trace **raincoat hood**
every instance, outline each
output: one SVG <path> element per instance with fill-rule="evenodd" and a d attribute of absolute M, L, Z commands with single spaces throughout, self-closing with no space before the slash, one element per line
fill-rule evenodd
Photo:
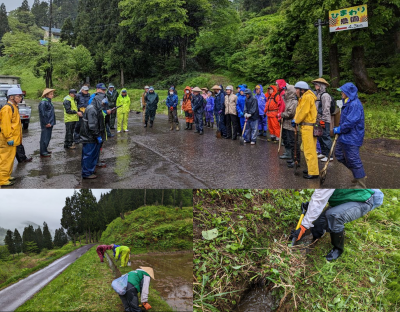
<path fill-rule="evenodd" d="M 186 91 L 189 90 L 189 94 L 193 93 L 192 92 L 191 87 L 187 86 L 184 90 L 185 95 L 186 93 Z"/>
<path fill-rule="evenodd" d="M 262 85 L 260 84 L 258 85 L 256 85 L 260 87 L 260 94 L 264 94 L 264 90 Z M 253 92 L 256 96 L 256 87 Z"/>
<path fill-rule="evenodd" d="M 269 86 L 273 89 L 273 93 L 271 94 L 269 94 L 269 89 L 267 92 L 267 97 L 272 97 L 273 99 L 278 92 L 278 90 L 276 86 L 273 85 Z"/>
<path fill-rule="evenodd" d="M 238 86 L 240 87 L 240 92 L 245 92 L 246 88 L 242 85 Z"/>
<path fill-rule="evenodd" d="M 340 87 L 340 88 L 348 97 L 351 101 L 353 101 L 358 98 L 358 93 L 357 95 L 358 90 L 356 86 L 352 83 L 347 83 Z"/>
<path fill-rule="evenodd" d="M 293 85 L 287 85 L 287 89 L 285 95 L 285 97 L 287 101 L 289 100 L 293 100 L 294 98 L 294 100 L 298 99 L 296 97 L 296 90 Z"/>
<path fill-rule="evenodd" d="M 325 84 L 317 82 L 314 83 L 314 84 L 319 86 L 320 88 L 319 92 L 318 90 L 317 92 L 323 94 L 321 93 L 325 93 L 327 88 L 327 86 Z"/>
<path fill-rule="evenodd" d="M 287 84 L 285 80 L 284 79 L 280 79 L 276 81 L 277 85 L 278 85 L 279 89 L 278 91 L 282 91 L 283 89 L 283 88 L 287 87 Z"/>

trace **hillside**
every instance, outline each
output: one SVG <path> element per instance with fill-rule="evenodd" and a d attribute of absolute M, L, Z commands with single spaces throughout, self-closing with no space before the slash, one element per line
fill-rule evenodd
<path fill-rule="evenodd" d="M 266 306 L 270 303 L 268 311 L 272 311 L 279 307 L 279 311 L 398 311 L 400 304 L 400 282 L 399 273 L 400 245 L 399 241 L 400 231 L 400 190 L 383 190 L 385 197 L 383 205 L 361 218 L 345 225 L 345 253 L 336 261 L 329 263 L 324 257 L 331 248 L 329 234 L 323 237 L 312 246 L 308 247 L 301 242 L 294 248 L 289 247 L 288 236 L 296 224 L 301 212 L 300 207 L 301 203 L 309 200 L 313 190 L 198 190 L 194 198 L 194 311 L 204 311 L 202 307 L 207 307 L 207 311 L 258 311 L 256 305 L 262 303 Z M 249 301 L 247 291 L 261 284 L 267 284 L 267 290 L 263 293 L 265 297 Z M 202 239 L 202 232 L 217 228 L 219 235 L 208 240 Z M 234 308 L 241 302 L 246 302 L 249 306 L 243 310 Z"/>
<path fill-rule="evenodd" d="M 125 219 L 117 218 L 108 225 L 106 230 L 102 233 L 101 242 L 108 244 L 116 243 L 117 244 L 123 244 L 129 246 L 133 249 L 146 249 L 149 251 L 155 250 L 160 251 L 183 250 L 192 249 L 193 243 L 193 208 L 187 208 L 180 209 L 161 206 L 145 206 L 131 212 L 125 213 Z"/>

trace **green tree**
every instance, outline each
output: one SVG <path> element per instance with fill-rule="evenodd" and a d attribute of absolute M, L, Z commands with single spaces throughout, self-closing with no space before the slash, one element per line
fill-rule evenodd
<path fill-rule="evenodd" d="M 35 18 L 35 22 L 37 26 L 41 27 L 45 26 L 48 27 L 49 23 L 49 5 L 47 1 L 34 0 L 34 2 L 31 9 L 31 13 L 33 14 Z"/>
<path fill-rule="evenodd" d="M 23 0 L 23 1 L 20 7 L 19 6 L 17 10 L 19 11 L 22 11 L 29 12 L 30 10 L 29 4 L 27 0 Z"/>
<path fill-rule="evenodd" d="M 24 253 L 28 252 L 27 249 L 27 248 L 30 243 L 34 243 L 37 249 L 37 246 L 35 242 L 35 233 L 34 229 L 32 225 L 28 225 L 30 226 L 25 227 L 23 232 L 22 239 L 23 243 L 22 245 L 22 249 Z"/>
<path fill-rule="evenodd" d="M 10 255 L 10 253 L 7 247 L 8 246 L 1 246 L 0 244 L 0 260 L 8 260 L 8 259 Z"/>
<path fill-rule="evenodd" d="M 35 242 L 40 252 L 44 247 L 44 237 L 41 229 L 40 226 L 36 229 L 35 230 Z"/>
<path fill-rule="evenodd" d="M 13 236 L 13 232 L 10 230 L 8 230 L 5 237 L 4 242 L 8 249 L 10 253 L 10 254 L 14 255 L 16 252 L 16 250 L 14 241 Z"/>
<path fill-rule="evenodd" d="M 43 224 L 43 248 L 45 248 L 49 250 L 53 249 L 52 241 L 52 237 L 47 224 L 45 221 Z"/>
<path fill-rule="evenodd" d="M 13 235 L 13 237 L 15 248 L 16 253 L 18 254 L 22 252 L 22 239 L 20 234 L 18 230 L 16 229 L 15 228 Z"/>
<path fill-rule="evenodd" d="M 65 43 L 70 46 L 74 45 L 74 27 L 72 21 L 70 17 L 68 17 L 64 22 L 63 27 L 62 25 L 61 32 L 60 41 Z"/>
<path fill-rule="evenodd" d="M 10 30 L 8 20 L 6 7 L 4 3 L 3 2 L 0 6 L 0 40 L 2 39 L 3 35 L 9 31 Z"/>
<path fill-rule="evenodd" d="M 76 204 L 77 198 L 77 194 L 75 191 L 73 197 L 67 197 L 65 203 L 65 205 L 62 210 L 62 216 L 61 223 L 62 227 L 66 229 L 67 230 L 67 234 L 72 238 L 74 246 L 76 246 L 76 236 L 80 233 L 78 225 L 78 217 L 79 219 L 78 209 Z"/>
<path fill-rule="evenodd" d="M 25 252 L 29 254 L 30 253 L 39 253 L 39 248 L 38 248 L 36 243 L 32 241 L 30 241 L 26 243 L 26 250 Z"/>

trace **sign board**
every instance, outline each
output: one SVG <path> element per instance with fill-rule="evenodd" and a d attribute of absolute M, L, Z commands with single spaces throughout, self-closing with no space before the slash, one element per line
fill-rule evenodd
<path fill-rule="evenodd" d="M 367 4 L 338 10 L 333 11 L 329 11 L 329 22 L 330 32 L 335 32 L 339 31 L 350 30 L 368 27 Z"/>

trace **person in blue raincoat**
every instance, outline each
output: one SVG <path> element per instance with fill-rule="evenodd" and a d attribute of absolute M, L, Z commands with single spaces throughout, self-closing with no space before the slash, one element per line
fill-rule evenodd
<path fill-rule="evenodd" d="M 241 129 L 240 134 L 242 134 L 243 129 L 245 121 L 244 112 L 246 97 L 246 96 L 244 93 L 245 89 L 246 90 L 243 85 L 240 85 L 240 91 L 237 96 L 238 97 L 237 104 L 237 110 L 238 116 L 240 120 L 240 125 Z"/>
<path fill-rule="evenodd" d="M 207 101 L 205 109 L 206 123 L 208 128 L 213 128 L 214 126 L 214 118 L 213 114 L 214 108 L 214 100 L 213 93 L 212 91 L 208 91 L 208 94 Z"/>
<path fill-rule="evenodd" d="M 259 113 L 259 117 L 258 128 L 259 132 L 258 134 L 259 136 L 264 135 L 266 138 L 267 134 L 267 117 L 264 112 L 267 99 L 266 98 L 264 94 L 263 86 L 260 84 L 255 87 L 254 93 L 254 97 L 258 100 Z"/>
<path fill-rule="evenodd" d="M 112 244 L 111 247 L 112 245 L 113 255 L 114 259 L 115 258 L 116 252 L 116 248 L 120 247 L 121 245 Z M 120 259 L 120 255 L 121 256 L 120 254 L 118 259 Z"/>
<path fill-rule="evenodd" d="M 225 123 L 225 95 L 221 87 L 221 86 L 216 85 L 211 89 L 215 92 L 214 109 L 215 120 L 217 124 L 217 126 L 221 132 L 222 136 L 226 137 L 226 132 L 227 134 Z"/>
<path fill-rule="evenodd" d="M 365 132 L 365 120 L 363 107 L 358 97 L 358 88 L 352 83 L 347 83 L 338 89 L 338 91 L 342 92 L 343 108 L 342 109 L 339 127 L 334 128 L 334 133 L 339 135 L 339 137 L 335 153 L 337 160 L 345 165 L 349 169 L 352 171 L 354 178 L 353 182 L 356 188 L 366 188 L 366 174 L 360 156 L 359 150 L 363 143 Z"/>
<path fill-rule="evenodd" d="M 168 108 L 168 115 L 170 126 L 170 130 L 172 131 L 174 127 L 173 128 L 174 122 L 176 125 L 176 131 L 179 131 L 179 122 L 177 114 L 178 99 L 178 95 L 176 94 L 175 93 L 175 88 L 171 87 L 169 91 L 169 94 L 166 100 L 166 104 Z"/>

